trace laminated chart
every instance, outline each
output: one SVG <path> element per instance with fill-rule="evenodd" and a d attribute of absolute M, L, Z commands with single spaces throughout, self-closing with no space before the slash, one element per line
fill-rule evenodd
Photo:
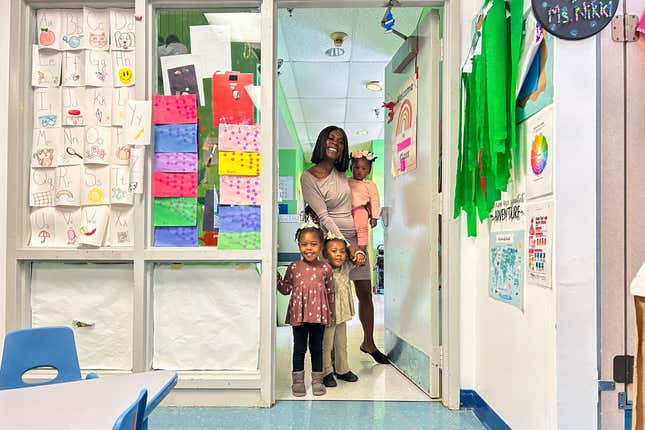
<path fill-rule="evenodd" d="M 36 43 L 32 45 L 33 127 L 30 157 L 26 166 L 29 172 L 30 237 L 29 247 L 132 246 L 133 230 L 133 192 L 130 154 L 140 147 L 131 146 L 149 144 L 150 102 L 137 101 L 137 112 L 127 109 L 134 96 L 134 9 L 78 9 L 39 9 L 36 13 Z M 136 125 L 137 142 L 129 142 L 125 138 L 132 128 L 127 125 Z"/>
<path fill-rule="evenodd" d="M 197 100 L 194 94 L 189 95 L 169 96 L 157 95 L 153 96 L 152 113 L 154 128 L 155 150 L 152 175 L 153 205 L 154 247 L 198 247 L 197 210 L 198 181 L 197 126 Z"/>

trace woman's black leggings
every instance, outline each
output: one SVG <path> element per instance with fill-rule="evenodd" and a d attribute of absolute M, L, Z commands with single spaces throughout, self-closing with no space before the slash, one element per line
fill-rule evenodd
<path fill-rule="evenodd" d="M 305 354 L 307 350 L 307 340 L 311 356 L 312 368 L 312 372 L 322 372 L 323 369 L 322 358 L 323 338 L 325 325 L 316 323 L 304 323 L 301 325 L 292 327 L 294 339 L 293 358 L 293 372 L 304 371 Z"/>

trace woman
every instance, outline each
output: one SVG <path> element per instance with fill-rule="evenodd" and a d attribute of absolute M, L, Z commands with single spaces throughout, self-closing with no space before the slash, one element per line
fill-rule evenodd
<path fill-rule="evenodd" d="M 371 292 L 371 271 L 365 253 L 357 248 L 357 237 L 352 216 L 352 199 L 346 172 L 349 165 L 349 153 L 346 134 L 340 127 L 330 126 L 322 130 L 318 136 L 311 160 L 315 165 L 301 175 L 301 184 L 305 203 L 314 211 L 323 230 L 345 238 L 348 242 L 350 257 L 357 265 L 350 273 L 350 279 L 354 281 L 356 291 L 359 301 L 359 316 L 365 334 L 360 350 L 372 356 L 378 363 L 389 364 L 388 358 L 377 349 L 373 339 L 374 311 Z"/>

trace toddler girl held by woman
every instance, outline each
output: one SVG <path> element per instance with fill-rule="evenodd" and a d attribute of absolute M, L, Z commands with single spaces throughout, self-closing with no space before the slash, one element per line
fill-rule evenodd
<path fill-rule="evenodd" d="M 334 298 L 334 321 L 325 328 L 323 343 L 323 382 L 326 387 L 335 387 L 337 384 L 332 371 L 332 348 L 334 352 L 334 363 L 337 378 L 349 382 L 356 382 L 359 378 L 349 369 L 347 355 L 346 321 L 351 320 L 355 313 L 352 292 L 352 287 L 349 275 L 351 265 L 347 259 L 347 252 L 345 238 L 328 233 L 325 242 L 323 253 L 325 258 L 333 268 Z"/>
<path fill-rule="evenodd" d="M 372 227 L 376 227 L 380 212 L 380 206 L 378 190 L 374 182 L 366 179 L 372 168 L 372 163 L 376 158 L 373 153 L 366 151 L 356 151 L 351 154 L 352 170 L 353 177 L 348 179 L 352 195 L 352 214 L 358 238 L 358 245 L 361 250 L 365 251 L 368 243 L 369 233 L 368 224 Z"/>
<path fill-rule="evenodd" d="M 323 338 L 325 327 L 333 322 L 334 298 L 334 288 L 332 276 L 332 270 L 329 264 L 318 259 L 323 245 L 323 232 L 316 224 L 308 224 L 300 227 L 295 234 L 302 260 L 289 264 L 284 279 L 277 275 L 277 287 L 280 292 L 285 295 L 291 294 L 287 312 L 286 323 L 292 326 L 294 341 L 292 365 L 292 392 L 294 396 L 301 397 L 306 395 L 306 388 L 304 382 L 304 368 L 305 354 L 308 346 L 310 351 L 312 366 L 312 393 L 317 396 L 326 394 L 326 390 L 323 384 Z"/>

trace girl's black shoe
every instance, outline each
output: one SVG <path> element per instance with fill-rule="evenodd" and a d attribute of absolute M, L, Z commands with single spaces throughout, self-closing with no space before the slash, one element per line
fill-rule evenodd
<path fill-rule="evenodd" d="M 329 373 L 329 374 L 323 377 L 323 384 L 327 387 L 336 387 L 337 385 L 337 383 L 335 379 L 334 378 L 333 373 Z"/>

